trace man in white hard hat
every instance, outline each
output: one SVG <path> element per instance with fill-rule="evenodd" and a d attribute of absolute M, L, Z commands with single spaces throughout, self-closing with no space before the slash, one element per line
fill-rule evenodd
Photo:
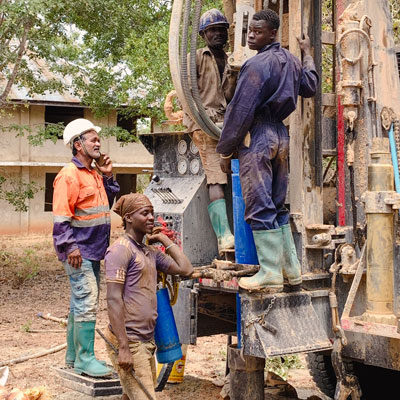
<path fill-rule="evenodd" d="M 113 178 L 112 163 L 109 157 L 100 153 L 100 139 L 98 133 L 102 129 L 86 119 L 80 118 L 71 122 L 65 127 L 63 135 L 64 144 L 72 149 L 73 158 L 70 163 L 59 172 L 54 181 L 53 210 L 54 218 L 53 237 L 55 250 L 70 280 L 71 295 L 67 331 L 67 350 L 65 360 L 67 366 L 74 367 L 75 373 L 97 377 L 110 375 L 111 371 L 103 362 L 96 359 L 94 355 L 94 341 L 100 277 L 100 262 L 104 257 L 110 239 L 110 208 L 119 189 L 119 185 Z M 94 160 L 96 164 L 96 170 L 92 165 Z"/>

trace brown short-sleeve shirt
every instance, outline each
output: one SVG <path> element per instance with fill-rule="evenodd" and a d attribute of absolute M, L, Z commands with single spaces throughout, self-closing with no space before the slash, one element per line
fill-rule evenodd
<path fill-rule="evenodd" d="M 226 109 L 228 103 L 232 98 L 235 90 L 237 78 L 237 72 L 233 71 L 229 65 L 226 57 L 226 63 L 222 79 L 221 80 L 216 60 L 208 47 L 197 50 L 196 56 L 197 74 L 197 80 L 200 97 L 208 116 L 215 122 L 223 122 Z M 186 132 L 189 133 L 201 129 L 190 117 L 185 111 L 183 123 L 187 128 Z"/>
<path fill-rule="evenodd" d="M 124 235 L 115 241 L 108 249 L 105 256 L 106 281 L 124 284 L 123 296 L 126 332 L 129 340 L 134 341 L 148 341 L 152 339 L 154 335 L 154 331 L 157 315 L 157 301 L 156 297 L 157 271 L 167 272 L 172 262 L 172 258 L 152 246 L 147 246 L 136 242 L 128 236 Z"/>

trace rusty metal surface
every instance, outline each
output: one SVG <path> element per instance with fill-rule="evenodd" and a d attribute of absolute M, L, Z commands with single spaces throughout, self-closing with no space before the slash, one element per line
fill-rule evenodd
<path fill-rule="evenodd" d="M 241 293 L 242 315 L 242 325 L 244 354 L 260 357 L 265 357 L 311 351 L 331 349 L 331 343 L 324 328 L 323 324 L 319 319 L 311 303 L 311 295 L 307 293 L 278 294 L 274 297 L 270 295 L 248 294 Z M 268 315 L 259 321 L 265 310 L 269 310 Z M 268 308 L 272 301 L 274 301 L 273 307 Z"/>
<path fill-rule="evenodd" d="M 243 356 L 236 345 L 229 345 L 227 354 L 230 377 L 230 400 L 245 400 L 249 399 L 256 400 L 264 400 L 264 375 L 265 359 L 249 356 Z"/>
<path fill-rule="evenodd" d="M 346 331 L 346 335 L 348 339 L 348 345 L 343 350 L 343 357 L 368 365 L 374 366 L 391 370 L 400 370 L 400 340 L 385 337 Z"/>
<path fill-rule="evenodd" d="M 341 322 L 342 328 L 346 331 L 350 331 L 365 334 L 388 337 L 386 338 L 400 339 L 400 335 L 397 331 L 397 325 L 390 325 L 367 321 L 362 320 L 360 317 L 342 317 Z"/>
<path fill-rule="evenodd" d="M 197 303 L 198 295 L 195 289 L 186 286 L 186 283 L 182 282 L 180 284 L 177 301 L 172 308 L 179 335 L 180 343 L 183 344 L 196 344 L 197 328 Z"/>
<path fill-rule="evenodd" d="M 364 259 L 366 245 L 364 245 L 360 257 L 354 277 L 351 287 L 349 291 L 345 306 L 343 311 L 342 318 L 349 317 L 361 280 L 364 272 L 365 264 L 365 257 Z"/>
<path fill-rule="evenodd" d="M 202 287 L 213 290 L 220 290 L 226 292 L 237 292 L 239 288 L 238 283 L 238 279 L 234 277 L 232 280 L 228 281 L 222 281 L 218 282 L 208 278 L 203 278 L 199 279 L 199 285 L 200 289 Z"/>
<path fill-rule="evenodd" d="M 342 357 L 342 352 L 343 346 L 341 338 L 338 335 L 335 340 L 333 345 L 333 349 L 331 357 L 332 361 L 332 365 L 334 369 L 337 380 L 336 388 L 334 398 L 336 400 L 347 400 L 350 395 L 352 400 L 359 400 L 361 397 L 362 391 L 358 380 L 356 376 L 352 374 L 347 373 Z"/>

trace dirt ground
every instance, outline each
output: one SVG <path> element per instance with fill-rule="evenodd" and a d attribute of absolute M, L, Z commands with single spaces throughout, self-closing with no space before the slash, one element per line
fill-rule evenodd
<path fill-rule="evenodd" d="M 65 318 L 68 312 L 69 294 L 69 286 L 61 264 L 57 261 L 50 236 L 31 236 L 9 237 L 3 236 L 0 245 L 0 362 L 39 352 L 65 343 L 65 329 L 61 324 L 38 317 L 38 313 L 49 314 L 54 317 Z M 167 384 L 165 390 L 157 395 L 158 400 L 202 399 L 203 400 L 220 399 L 221 385 L 224 379 L 226 361 L 226 336 L 218 335 L 213 337 L 199 338 L 196 346 L 188 346 L 184 382 L 179 384 Z M 91 399 L 62 386 L 52 367 L 63 365 L 65 349 L 52 354 L 10 366 L 10 372 L 6 387 L 25 389 L 44 385 L 53 399 L 65 400 L 76 399 Z M 104 330 L 107 323 L 104 276 L 102 276 L 100 303 L 97 326 Z M 313 387 L 310 376 L 304 368 L 290 372 L 292 377 L 303 388 Z M 108 360 L 102 338 L 96 337 L 96 354 L 98 358 Z M 273 391 L 265 398 L 285 398 L 280 396 L 272 397 Z M 120 398 L 113 396 L 109 400 Z"/>

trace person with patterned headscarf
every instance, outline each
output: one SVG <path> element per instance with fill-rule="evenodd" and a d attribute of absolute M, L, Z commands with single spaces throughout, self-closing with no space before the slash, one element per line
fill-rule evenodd
<path fill-rule="evenodd" d="M 107 305 L 110 324 L 106 333 L 108 340 L 120 350 L 117 356 L 108 346 L 108 353 L 113 364 L 119 375 L 124 392 L 123 400 L 133 399 L 139 400 L 148 398 L 130 373 L 131 367 L 150 393 L 155 398 L 154 388 L 156 381 L 155 365 L 153 356 L 156 348 L 154 341 L 154 332 L 157 315 L 157 300 L 156 295 L 157 271 L 184 276 L 190 276 L 193 271 L 191 263 L 178 246 L 162 233 L 153 233 L 154 223 L 154 216 L 152 203 L 145 195 L 136 193 L 122 196 L 114 206 L 113 211 L 120 215 L 126 232 L 108 248 L 105 258 L 105 262 L 107 289 Z M 144 244 L 143 240 L 145 236 L 149 244 L 160 242 L 165 248 L 165 253 L 152 246 Z"/>

